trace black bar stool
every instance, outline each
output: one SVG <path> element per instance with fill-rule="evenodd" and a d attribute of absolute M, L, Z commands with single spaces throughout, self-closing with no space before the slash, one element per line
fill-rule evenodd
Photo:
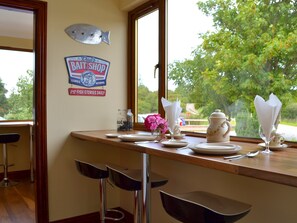
<path fill-rule="evenodd" d="M 251 205 L 227 198 L 206 192 L 202 191 L 197 191 L 181 194 L 172 195 L 163 191 L 160 191 L 161 198 L 163 206 L 166 212 L 175 219 L 180 221 L 184 223 L 231 223 L 235 222 L 245 216 L 251 209 Z"/>
<path fill-rule="evenodd" d="M 141 202 L 141 198 L 140 194 L 142 187 L 142 170 L 138 169 L 126 169 L 121 167 L 108 165 L 107 167 L 109 171 L 109 178 L 111 182 L 120 188 L 129 191 L 134 191 L 134 208 L 133 212 L 134 218 L 133 222 L 135 223 L 139 223 L 140 222 L 141 210 L 140 206 Z M 154 188 L 159 187 L 165 185 L 168 181 L 168 180 L 161 176 L 157 174 L 153 173 L 150 174 L 151 180 L 151 188 Z"/>
<path fill-rule="evenodd" d="M 100 223 L 104 223 L 106 219 L 107 220 L 119 221 L 123 219 L 124 217 L 124 213 L 118 210 L 112 209 L 106 209 L 106 180 L 109 176 L 108 170 L 107 169 L 105 165 L 96 163 L 87 163 L 79 160 L 75 160 L 75 163 L 78 171 L 84 176 L 94 179 L 99 179 L 99 184 L 100 204 L 99 208 L 100 214 Z M 107 217 L 106 214 L 108 212 L 114 212 L 120 215 L 120 217 L 118 218 Z"/>
<path fill-rule="evenodd" d="M 20 137 L 20 135 L 16 133 L 7 133 L 3 134 L 0 134 L 0 143 L 3 144 L 3 164 L 2 164 L 4 168 L 4 177 L 2 181 L 0 183 L 0 187 L 7 187 L 16 185 L 19 182 L 12 181 L 8 179 L 8 167 L 13 165 L 14 164 L 9 165 L 8 162 L 7 144 L 9 143 L 13 143 L 19 141 Z"/>

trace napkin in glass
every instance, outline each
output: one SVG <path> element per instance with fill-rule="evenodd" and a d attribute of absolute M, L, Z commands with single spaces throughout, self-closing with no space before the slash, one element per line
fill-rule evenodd
<path fill-rule="evenodd" d="M 256 111 L 260 125 L 262 126 L 263 132 L 266 136 L 270 136 L 273 127 L 271 127 L 275 124 L 281 109 L 282 105 L 281 101 L 279 100 L 277 96 L 272 93 L 269 97 L 269 100 L 265 101 L 261 96 L 257 95 L 256 96 L 254 100 L 254 104 L 256 109 Z"/>
<path fill-rule="evenodd" d="M 162 97 L 161 101 L 164 109 L 166 113 L 169 128 L 173 131 L 176 123 L 181 113 L 182 109 L 180 105 L 180 101 L 178 100 L 174 101 L 176 102 L 171 102 L 166 99 Z"/>

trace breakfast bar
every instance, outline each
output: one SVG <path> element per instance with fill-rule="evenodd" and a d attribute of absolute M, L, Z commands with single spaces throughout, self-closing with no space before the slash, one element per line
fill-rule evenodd
<path fill-rule="evenodd" d="M 149 210 L 150 204 L 150 181 L 149 177 L 150 165 L 150 156 L 155 156 L 208 168 L 235 174 L 286 185 L 294 187 L 297 187 L 297 150 L 294 148 L 287 148 L 281 151 L 276 151 L 269 155 L 260 154 L 253 158 L 245 158 L 231 161 L 224 159 L 224 155 L 212 155 L 196 153 L 187 147 L 181 148 L 170 148 L 164 147 L 161 143 L 151 142 L 136 143 L 132 142 L 124 142 L 117 138 L 112 138 L 106 137 L 106 134 L 114 133 L 120 133 L 112 130 L 97 130 L 93 131 L 75 131 L 71 132 L 71 136 L 78 139 L 98 143 L 105 144 L 128 150 L 138 152 L 142 154 L 143 180 L 143 222 L 147 223 L 150 222 Z M 233 141 L 230 143 L 238 145 L 242 148 L 237 154 L 245 154 L 251 151 L 259 150 L 263 149 L 255 143 Z M 206 139 L 201 137 L 185 136 L 182 140 L 187 142 L 192 145 L 198 144 L 206 141 Z M 129 132 L 120 132 L 123 134 L 141 133 L 137 131 L 131 131 Z"/>

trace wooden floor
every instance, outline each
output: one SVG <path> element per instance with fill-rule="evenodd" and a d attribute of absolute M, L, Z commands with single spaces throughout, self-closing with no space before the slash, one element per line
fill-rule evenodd
<path fill-rule="evenodd" d="M 16 186 L 8 187 L 4 188 L 0 187 L 0 223 L 35 223 L 35 210 L 34 187 L 34 183 L 31 183 L 29 179 L 19 179 L 18 182 L 19 182 Z"/>

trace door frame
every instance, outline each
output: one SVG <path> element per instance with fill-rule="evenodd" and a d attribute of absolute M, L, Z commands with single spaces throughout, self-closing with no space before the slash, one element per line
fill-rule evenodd
<path fill-rule="evenodd" d="M 47 136 L 46 125 L 47 121 L 46 116 L 46 75 L 47 31 L 47 2 L 35 0 L 0 0 L 0 7 L 3 6 L 13 8 L 17 10 L 23 10 L 32 11 L 34 14 L 34 50 L 33 48 L 35 63 L 34 92 L 33 99 L 33 108 L 34 112 L 33 117 L 34 125 L 33 130 L 35 175 L 35 215 L 37 223 L 49 223 L 48 196 L 48 183 L 47 160 Z"/>

